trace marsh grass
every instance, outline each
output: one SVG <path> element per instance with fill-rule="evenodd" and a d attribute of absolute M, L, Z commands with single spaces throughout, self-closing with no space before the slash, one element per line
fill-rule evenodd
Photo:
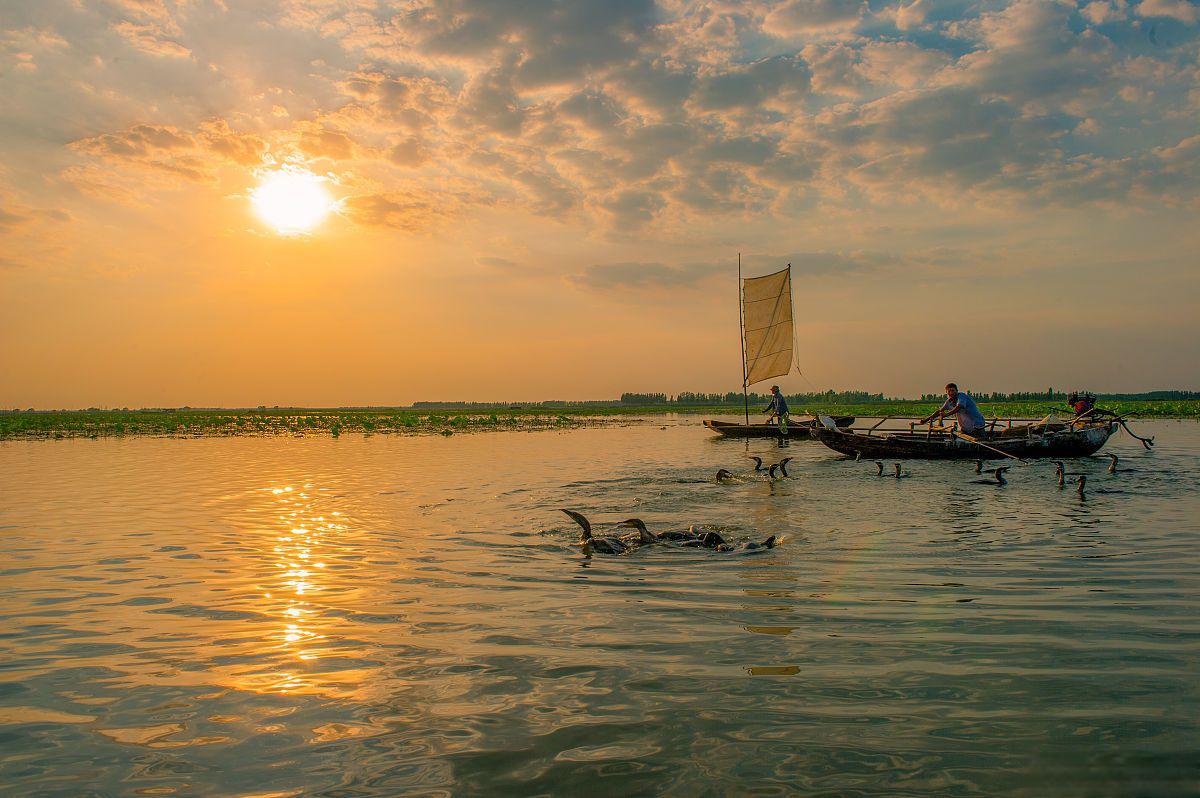
<path fill-rule="evenodd" d="M 402 410 L 268 410 L 106 411 L 91 410 L 39 412 L 0 413 L 0 439 L 151 436 L 326 435 L 337 437 L 347 434 L 450 434 L 505 429 L 543 429 L 566 428 L 595 423 L 582 416 L 567 416 L 556 411 L 536 414 L 424 413 Z"/>
<path fill-rule="evenodd" d="M 406 409 L 275 409 L 246 410 L 92 410 L 88 411 L 0 412 L 0 440 L 39 438 L 61 439 L 131 436 L 148 436 L 329 435 L 336 438 L 346 434 L 453 434 L 505 430 L 565 429 L 620 422 L 634 416 L 673 414 L 738 416 L 742 408 L 730 406 L 663 407 L 654 405 L 553 408 L 421 411 Z M 810 411 L 838 415 L 875 416 L 922 416 L 936 409 L 933 402 L 891 401 L 865 404 L 793 407 L 795 413 Z M 1117 413 L 1136 412 L 1141 418 L 1200 418 L 1200 400 L 1122 401 L 1101 404 Z M 1053 403 L 1017 401 L 979 404 L 986 417 L 1039 418 L 1056 407 Z M 751 407 L 751 421 L 762 419 L 761 407 Z"/>

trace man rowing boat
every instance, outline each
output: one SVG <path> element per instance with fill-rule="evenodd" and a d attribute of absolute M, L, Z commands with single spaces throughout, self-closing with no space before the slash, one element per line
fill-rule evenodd
<path fill-rule="evenodd" d="M 776 420 L 782 435 L 787 433 L 787 423 L 789 412 L 787 404 L 782 394 L 778 385 L 774 385 L 771 388 L 772 399 L 768 407 L 764 409 L 763 413 L 769 413 L 768 424 Z"/>
<path fill-rule="evenodd" d="M 985 421 L 975 402 L 967 393 L 959 391 L 956 383 L 948 383 L 946 387 L 947 399 L 940 409 L 922 420 L 922 424 L 953 414 L 957 416 L 958 425 L 962 433 L 975 437 L 983 434 L 985 430 Z"/>

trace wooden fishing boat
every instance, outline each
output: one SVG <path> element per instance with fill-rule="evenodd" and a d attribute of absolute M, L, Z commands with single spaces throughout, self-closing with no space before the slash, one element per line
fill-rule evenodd
<path fill-rule="evenodd" d="M 746 424 L 713 420 L 704 420 L 704 426 L 724 437 L 737 438 L 756 438 L 779 437 L 807 439 L 812 429 L 820 424 L 812 416 L 789 420 L 787 434 L 782 433 L 777 425 L 768 423 Z M 854 423 L 855 416 L 836 416 L 832 418 L 838 427 L 848 427 Z"/>
<path fill-rule="evenodd" d="M 1102 448 L 1120 424 L 1110 421 L 1061 422 L 1050 417 L 1042 420 L 999 420 L 992 422 L 988 434 L 977 441 L 960 436 L 955 427 L 924 427 L 912 422 L 907 428 L 879 429 L 886 419 L 866 429 L 843 428 L 830 424 L 819 424 L 811 429 L 811 436 L 837 452 L 866 459 L 951 459 L 1062 458 L 1090 456 Z"/>

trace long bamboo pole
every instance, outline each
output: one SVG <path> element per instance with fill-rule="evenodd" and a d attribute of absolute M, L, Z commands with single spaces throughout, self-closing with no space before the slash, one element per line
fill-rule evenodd
<path fill-rule="evenodd" d="M 746 424 L 749 425 L 748 400 L 748 389 L 747 382 L 748 378 L 745 349 L 744 326 L 744 305 L 741 255 L 739 251 L 738 256 L 739 328 L 739 341 L 741 349 L 745 419 Z"/>
<path fill-rule="evenodd" d="M 1026 460 L 1010 453 L 1001 450 L 983 443 L 972 436 L 961 432 L 951 432 L 952 437 L 956 437 L 967 441 L 981 447 L 1018 461 L 1026 464 Z"/>

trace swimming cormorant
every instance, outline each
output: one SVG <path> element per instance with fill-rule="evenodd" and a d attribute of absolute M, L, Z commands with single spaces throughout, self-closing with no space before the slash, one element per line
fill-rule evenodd
<path fill-rule="evenodd" d="M 1111 474 L 1122 473 L 1136 470 L 1137 469 L 1122 468 L 1118 468 L 1118 455 L 1111 453 L 1104 453 L 1107 457 L 1111 458 L 1111 462 L 1107 469 L 1107 473 Z"/>
<path fill-rule="evenodd" d="M 644 522 L 636 517 L 621 522 L 616 526 L 637 529 L 637 535 L 635 540 L 639 546 L 665 541 L 682 541 L 693 540 L 698 537 L 693 531 L 673 530 L 657 533 L 649 532 Z"/>
<path fill-rule="evenodd" d="M 987 473 L 992 473 L 996 476 L 994 480 L 974 480 L 971 484 L 978 484 L 996 486 L 1002 486 L 1008 484 L 1002 473 L 1010 469 L 1007 467 L 1001 467 L 994 469 L 989 469 Z"/>
<path fill-rule="evenodd" d="M 630 546 L 618 538 L 605 536 L 596 538 L 592 533 L 591 525 L 588 519 L 580 513 L 562 508 L 560 511 L 566 514 L 582 528 L 580 539 L 584 552 L 589 553 L 593 551 L 605 554 L 621 554 L 630 550 Z"/>

